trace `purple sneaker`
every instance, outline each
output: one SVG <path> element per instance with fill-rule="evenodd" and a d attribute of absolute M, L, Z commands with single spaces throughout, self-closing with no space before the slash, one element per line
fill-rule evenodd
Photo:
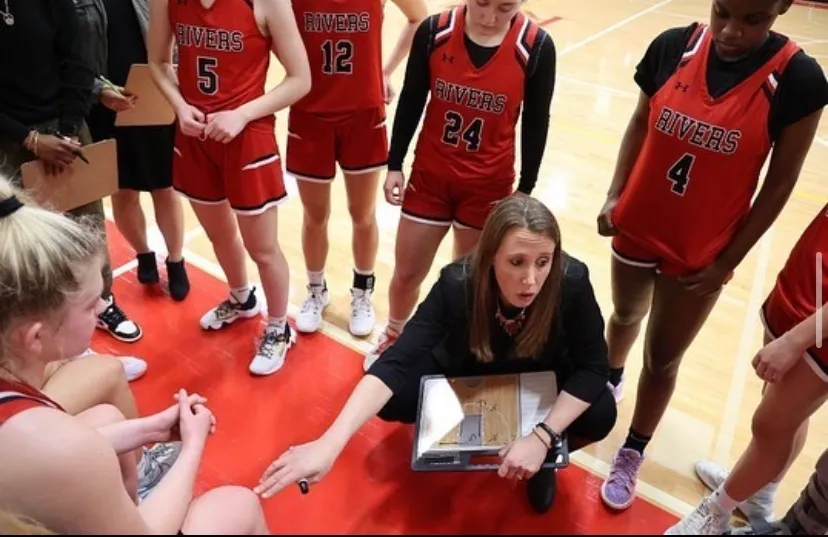
<path fill-rule="evenodd" d="M 609 475 L 601 487 L 601 496 L 605 504 L 616 510 L 624 510 L 631 506 L 635 498 L 635 494 L 638 472 L 644 459 L 643 455 L 634 449 L 621 448 L 615 455 Z"/>

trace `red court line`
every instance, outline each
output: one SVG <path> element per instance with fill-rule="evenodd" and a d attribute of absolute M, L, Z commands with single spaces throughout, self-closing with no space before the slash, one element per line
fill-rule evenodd
<path fill-rule="evenodd" d="M 312 440 L 332 421 L 361 375 L 362 356 L 322 334 L 300 336 L 283 369 L 272 377 L 254 378 L 246 371 L 260 323 L 248 320 L 222 332 L 203 333 L 197 323 L 203 312 L 226 296 L 226 284 L 190 265 L 192 292 L 184 303 L 175 303 L 163 293 L 137 284 L 134 270 L 119 276 L 114 285 L 120 304 L 144 327 L 145 337 L 135 345 L 122 344 L 99 332 L 92 346 L 99 352 L 134 353 L 150 363 L 147 375 L 132 384 L 142 414 L 158 411 L 172 403 L 172 395 L 179 387 L 205 395 L 218 420 L 217 433 L 209 439 L 197 485 L 198 493 L 223 484 L 254 485 L 267 465 L 290 445 Z M 351 441 L 329 475 L 305 497 L 294 487 L 263 503 L 270 529 L 275 533 L 492 533 L 659 534 L 676 521 L 674 516 L 641 499 L 622 514 L 614 514 L 603 506 L 598 495 L 602 479 L 574 465 L 558 474 L 558 497 L 552 510 L 544 516 L 534 515 L 528 506 L 522 484 L 504 481 L 492 473 L 416 473 L 409 470 L 412 428 L 373 420 Z M 124 263 L 133 258 L 119 233 L 110 227 L 109 241 L 113 259 Z"/>

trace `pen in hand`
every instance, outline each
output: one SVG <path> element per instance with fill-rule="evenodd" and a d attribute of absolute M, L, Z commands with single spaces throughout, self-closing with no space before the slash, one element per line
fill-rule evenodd
<path fill-rule="evenodd" d="M 72 151 L 77 157 L 81 159 L 84 163 L 89 164 L 89 161 L 78 147 L 72 150 Z M 57 133 L 56 132 L 55 136 L 64 141 L 71 141 L 70 137 Z"/>

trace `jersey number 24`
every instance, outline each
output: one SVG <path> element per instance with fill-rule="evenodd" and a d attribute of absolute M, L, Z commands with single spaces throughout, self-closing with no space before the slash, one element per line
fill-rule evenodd
<path fill-rule="evenodd" d="M 445 122 L 441 139 L 443 143 L 456 147 L 459 146 L 461 140 L 464 142 L 466 150 L 470 152 L 476 152 L 480 148 L 484 123 L 483 119 L 479 118 L 475 118 L 465 124 L 463 116 L 456 112 L 452 111 L 447 111 L 445 115 Z"/>

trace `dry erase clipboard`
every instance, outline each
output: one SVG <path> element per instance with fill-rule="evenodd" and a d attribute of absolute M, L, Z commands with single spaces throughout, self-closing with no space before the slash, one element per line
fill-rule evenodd
<path fill-rule="evenodd" d="M 414 471 L 491 471 L 500 467 L 498 452 L 511 441 L 530 432 L 533 426 L 545 417 L 557 396 L 557 385 L 548 382 L 549 374 L 554 380 L 554 373 L 525 373 L 509 375 L 454 377 L 434 375 L 421 377 L 411 465 Z M 567 438 L 565 433 L 551 452 L 542 468 L 562 468 L 569 465 L 569 454 Z"/>

